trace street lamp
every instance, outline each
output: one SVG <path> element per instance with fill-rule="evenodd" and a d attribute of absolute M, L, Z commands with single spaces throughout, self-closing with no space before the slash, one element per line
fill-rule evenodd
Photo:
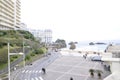
<path fill-rule="evenodd" d="M 17 54 L 22 55 L 23 55 L 23 60 L 24 58 L 24 53 L 20 52 L 21 53 L 10 53 L 9 42 L 8 45 L 8 79 L 10 80 L 10 55 L 19 55 Z M 25 67 L 25 64 L 24 65 Z"/>
<path fill-rule="evenodd" d="M 24 69 L 25 67 L 25 54 L 24 54 L 23 55 L 23 59 Z M 24 48 L 24 38 L 23 40 L 23 54 L 24 52 L 25 51 Z"/>

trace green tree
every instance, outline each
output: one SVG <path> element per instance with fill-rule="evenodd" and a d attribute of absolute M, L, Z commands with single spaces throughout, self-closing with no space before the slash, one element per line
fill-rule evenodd
<path fill-rule="evenodd" d="M 66 46 L 66 41 L 62 39 L 57 39 L 55 42 L 57 48 L 65 48 Z"/>
<path fill-rule="evenodd" d="M 69 49 L 73 50 L 76 49 L 76 46 L 74 42 L 71 42 L 69 43 L 70 47 Z"/>

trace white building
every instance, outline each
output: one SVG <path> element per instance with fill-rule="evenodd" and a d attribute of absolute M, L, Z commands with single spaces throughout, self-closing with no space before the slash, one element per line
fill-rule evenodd
<path fill-rule="evenodd" d="M 21 23 L 20 27 L 21 26 L 19 29 L 20 30 L 29 31 L 29 29 L 28 29 L 26 24 L 25 23 Z"/>
<path fill-rule="evenodd" d="M 34 36 L 35 37 L 41 42 L 50 43 L 52 42 L 52 30 L 48 29 L 42 30 L 38 30 L 32 29 L 30 30 L 29 30 Z"/>
<path fill-rule="evenodd" d="M 21 11 L 19 10 L 21 10 L 20 6 L 21 8 L 21 4 L 20 0 L 0 0 L 0 30 L 8 30 L 13 29 L 20 28 L 20 19 L 21 13 L 20 15 Z"/>
<path fill-rule="evenodd" d="M 112 74 L 105 78 L 104 80 L 120 80 L 120 75 L 119 77 L 120 73 L 120 46 L 118 45 L 111 45 L 113 46 L 109 46 L 107 52 L 110 52 L 108 53 L 103 53 L 102 56 L 102 60 L 107 63 L 108 63 L 109 66 L 110 64 L 110 69 Z"/>

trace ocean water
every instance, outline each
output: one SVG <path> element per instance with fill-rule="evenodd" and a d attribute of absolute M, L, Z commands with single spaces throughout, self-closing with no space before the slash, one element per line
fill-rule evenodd
<path fill-rule="evenodd" d="M 120 40 L 105 40 L 103 41 L 82 41 L 77 43 L 79 44 L 76 44 L 76 49 L 74 50 L 85 51 L 97 51 L 104 52 L 105 50 L 108 46 L 110 44 L 120 45 Z M 89 45 L 90 42 L 94 42 L 95 43 L 99 42 L 106 43 L 106 45 L 102 44 L 96 45 L 98 44 L 93 45 Z M 67 41 L 67 48 L 64 49 L 69 49 L 70 47 L 70 45 L 68 45 L 69 41 L 68 43 Z"/>
<path fill-rule="evenodd" d="M 89 41 L 87 42 L 78 42 L 78 44 L 76 44 L 76 49 L 74 50 L 87 51 L 101 51 L 101 52 L 105 51 L 105 50 L 108 46 L 108 42 L 106 45 L 102 44 L 97 45 L 99 44 L 91 45 L 89 45 L 90 42 Z M 70 45 L 67 45 L 67 49 L 69 49 Z"/>
<path fill-rule="evenodd" d="M 81 43 L 83 44 L 79 43 L 77 44 L 76 45 L 76 50 L 89 51 L 102 51 L 102 52 L 106 50 L 104 49 L 106 49 L 108 45 L 107 44 L 105 45 L 101 45 L 103 44 L 99 45 L 94 44 L 96 45 L 90 45 L 88 44 L 90 43 L 86 44 Z"/>

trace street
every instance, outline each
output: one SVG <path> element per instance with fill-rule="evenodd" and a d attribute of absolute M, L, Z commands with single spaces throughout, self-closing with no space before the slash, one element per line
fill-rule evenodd
<path fill-rule="evenodd" d="M 57 55 L 60 53 L 57 53 L 53 54 L 47 58 L 42 60 L 39 60 L 34 63 L 30 66 L 26 66 L 26 68 L 20 71 L 18 75 L 15 78 L 14 76 L 14 80 L 69 80 L 71 76 L 75 80 L 98 80 L 98 77 L 96 73 L 94 77 L 95 78 L 91 78 L 89 71 L 89 69 L 103 70 L 101 71 L 103 71 L 102 78 L 102 79 L 106 77 L 106 76 L 110 74 L 110 73 L 104 70 L 103 65 L 101 65 L 101 62 L 91 61 L 87 59 L 85 59 L 81 56 L 65 55 Z M 46 68 L 46 74 L 42 74 L 41 68 L 44 67 Z"/>
<path fill-rule="evenodd" d="M 37 78 L 35 79 L 39 78 L 37 77 L 42 78 L 38 76 L 42 75 L 41 74 L 41 68 L 45 67 L 56 59 L 59 55 L 60 54 L 53 52 L 55 53 L 51 53 L 53 54 L 46 56 L 48 57 L 43 57 L 42 59 L 38 60 L 33 63 L 31 64 L 33 65 L 28 65 L 24 68 L 16 71 L 14 72 L 12 72 L 11 79 L 12 80 L 35 80 L 32 78 Z"/>

